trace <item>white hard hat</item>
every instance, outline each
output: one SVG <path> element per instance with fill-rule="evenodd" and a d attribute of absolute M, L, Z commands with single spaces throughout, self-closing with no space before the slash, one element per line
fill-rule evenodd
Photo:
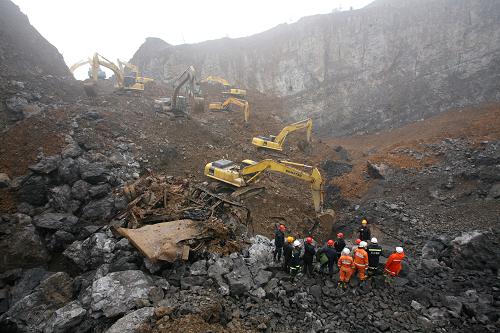
<path fill-rule="evenodd" d="M 296 247 L 301 246 L 301 244 L 299 240 L 296 240 L 293 242 L 293 246 Z"/>
<path fill-rule="evenodd" d="M 351 254 L 350 253 L 349 247 L 348 249 L 347 247 L 342 250 L 342 254 L 347 255 Z"/>
<path fill-rule="evenodd" d="M 403 253 L 403 248 L 401 247 L 396 247 L 395 249 L 397 253 Z"/>
<path fill-rule="evenodd" d="M 359 247 L 361 248 L 365 248 L 367 246 L 367 242 L 366 241 L 362 241 L 361 243 L 360 241 Z"/>
<path fill-rule="evenodd" d="M 374 237 L 371 239 L 371 243 L 377 243 L 378 242 L 377 238 Z"/>

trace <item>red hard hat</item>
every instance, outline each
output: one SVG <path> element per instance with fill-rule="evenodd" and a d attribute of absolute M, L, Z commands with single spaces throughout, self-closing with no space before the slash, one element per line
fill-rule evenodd
<path fill-rule="evenodd" d="M 285 231 L 286 229 L 285 225 L 281 224 L 279 226 L 279 230 L 281 231 Z"/>
<path fill-rule="evenodd" d="M 342 233 L 338 233 L 337 236 L 337 238 L 343 238 L 344 236 L 344 234 Z"/>
<path fill-rule="evenodd" d="M 332 247 L 334 245 L 334 241 L 332 240 L 328 240 L 327 243 L 328 246 Z"/>
<path fill-rule="evenodd" d="M 358 246 L 361 242 L 361 239 L 356 239 L 356 243 Z"/>
<path fill-rule="evenodd" d="M 311 237 L 307 237 L 306 239 L 306 243 L 311 244 L 313 242 L 313 238 Z"/>

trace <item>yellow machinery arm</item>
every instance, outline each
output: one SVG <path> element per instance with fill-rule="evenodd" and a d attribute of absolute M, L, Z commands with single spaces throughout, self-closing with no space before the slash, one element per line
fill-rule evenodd
<path fill-rule="evenodd" d="M 225 87 L 229 87 L 230 85 L 228 81 L 221 77 L 215 76 L 209 76 L 205 79 L 201 81 L 204 82 L 216 82 L 221 84 Z"/>
<path fill-rule="evenodd" d="M 303 128 L 307 128 L 307 142 L 311 142 L 312 126 L 313 126 L 312 119 L 309 118 L 286 126 L 280 131 L 280 133 L 276 136 L 272 136 L 268 138 L 260 136 L 252 138 L 252 144 L 253 144 L 259 147 L 267 148 L 281 151 L 283 149 L 283 145 L 288 134 L 295 131 Z"/>
<path fill-rule="evenodd" d="M 122 89 L 124 85 L 124 76 L 122 72 L 118 66 L 98 53 L 94 53 L 93 57 L 92 57 L 90 65 L 91 65 L 92 77 L 95 80 L 97 80 L 99 68 L 101 66 L 105 67 L 111 70 L 115 75 L 118 88 Z"/>
<path fill-rule="evenodd" d="M 263 172 L 267 170 L 275 171 L 281 173 L 291 176 L 310 183 L 311 187 L 314 205 L 316 212 L 321 212 L 323 208 L 322 178 L 318 168 L 301 164 L 285 161 L 279 161 L 279 162 L 269 159 L 267 159 L 243 168 L 240 172 L 242 176 L 252 176 L 244 182 L 248 184 L 253 182 L 258 179 Z M 294 167 L 295 166 L 311 169 L 313 171 L 309 174 L 304 171 Z"/>
<path fill-rule="evenodd" d="M 209 110 L 214 111 L 228 110 L 229 106 L 229 105 L 233 104 L 243 109 L 245 123 L 247 123 L 249 118 L 250 112 L 249 104 L 248 101 L 240 99 L 233 97 L 229 97 L 222 103 L 218 102 L 209 104 Z"/>
<path fill-rule="evenodd" d="M 72 65 L 69 69 L 71 73 L 74 73 L 75 70 L 80 67 L 90 63 L 91 61 L 91 60 L 87 58 L 88 59 L 84 59 Z"/>

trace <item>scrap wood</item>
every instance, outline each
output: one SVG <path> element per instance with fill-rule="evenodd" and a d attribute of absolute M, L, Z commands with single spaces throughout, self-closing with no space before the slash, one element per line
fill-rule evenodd
<path fill-rule="evenodd" d="M 184 251 L 182 241 L 193 239 L 211 238 L 213 236 L 204 226 L 203 222 L 186 219 L 149 225 L 137 229 L 117 228 L 118 232 L 129 240 L 145 257 L 154 262 L 158 260 L 173 262 L 182 257 Z"/>

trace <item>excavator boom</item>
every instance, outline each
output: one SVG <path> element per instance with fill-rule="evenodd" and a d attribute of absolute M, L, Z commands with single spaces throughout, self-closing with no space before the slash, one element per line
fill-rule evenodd
<path fill-rule="evenodd" d="M 282 151 L 285 140 L 288 134 L 303 128 L 307 128 L 307 142 L 311 142 L 312 126 L 312 119 L 309 118 L 292 124 L 290 124 L 284 127 L 277 136 L 266 137 L 260 136 L 252 138 L 252 144 L 256 146 L 275 150 Z"/>
<path fill-rule="evenodd" d="M 229 82 L 223 78 L 218 76 L 208 76 L 207 78 L 201 81 L 202 82 L 213 82 L 218 83 L 222 85 L 227 88 L 230 86 Z"/>
<path fill-rule="evenodd" d="M 249 118 L 250 112 L 249 104 L 248 101 L 240 99 L 233 97 L 229 97 L 223 103 L 217 102 L 219 103 L 210 103 L 209 106 L 209 110 L 212 111 L 219 111 L 228 110 L 230 105 L 233 104 L 243 109 L 245 123 L 247 123 Z"/>

